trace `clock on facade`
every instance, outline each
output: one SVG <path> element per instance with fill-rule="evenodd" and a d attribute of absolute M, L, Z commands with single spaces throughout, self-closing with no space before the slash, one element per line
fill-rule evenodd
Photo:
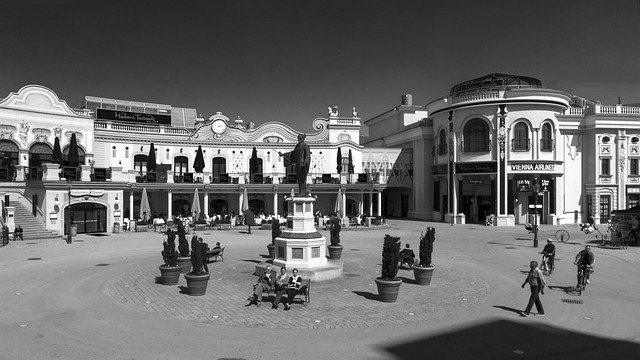
<path fill-rule="evenodd" d="M 217 134 L 221 134 L 226 130 L 227 126 L 226 122 L 224 120 L 220 120 L 220 119 L 215 121 L 211 124 L 211 128 L 213 132 Z"/>

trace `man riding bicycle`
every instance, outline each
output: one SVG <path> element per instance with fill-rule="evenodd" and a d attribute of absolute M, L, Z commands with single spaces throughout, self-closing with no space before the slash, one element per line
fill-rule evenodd
<path fill-rule="evenodd" d="M 590 250 L 590 246 L 586 245 L 584 250 L 582 250 L 577 254 L 575 259 L 574 264 L 578 266 L 577 273 L 578 287 L 581 286 L 580 282 L 580 278 L 581 270 L 586 278 L 586 283 L 589 284 L 589 276 L 592 271 L 593 273 L 592 267 L 594 260 L 594 254 Z"/>
<path fill-rule="evenodd" d="M 554 243 L 553 245 L 553 241 L 551 238 L 547 238 L 547 243 L 543 249 L 541 253 L 542 255 L 547 257 L 547 269 L 549 274 L 553 273 L 554 266 L 554 262 L 556 250 Z"/>

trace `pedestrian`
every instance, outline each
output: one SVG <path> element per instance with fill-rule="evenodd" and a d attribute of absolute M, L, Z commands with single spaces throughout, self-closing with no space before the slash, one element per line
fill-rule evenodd
<path fill-rule="evenodd" d="M 542 273 L 538 268 L 538 261 L 530 261 L 530 270 L 524 282 L 521 287 L 524 288 L 527 283 L 530 285 L 531 293 L 528 304 L 525 310 L 520 314 L 526 317 L 530 315 L 530 311 L 535 303 L 538 316 L 544 316 L 545 314 L 542 304 L 539 297 L 539 294 L 544 294 L 544 288 L 546 284 L 544 277 Z"/>

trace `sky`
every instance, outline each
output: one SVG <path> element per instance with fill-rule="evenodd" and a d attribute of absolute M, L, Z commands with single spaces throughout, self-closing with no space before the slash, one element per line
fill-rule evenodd
<path fill-rule="evenodd" d="M 85 95 L 194 108 L 206 118 L 220 112 L 233 120 L 239 116 L 247 123 L 284 122 L 299 131 L 312 132 L 313 119 L 326 116 L 328 106 L 339 106 L 340 115 L 350 116 L 353 106 L 364 121 L 399 105 L 403 94 L 412 94 L 414 105 L 424 105 L 446 96 L 454 84 L 495 72 L 524 75 L 540 79 L 544 86 L 608 104 L 640 102 L 640 0 L 567 1 L 473 0 L 445 1 L 411 0 L 209 0 L 205 1 L 131 0 L 19 0 L 0 4 L 0 99 L 32 83 L 48 87 L 73 108 L 80 108 Z"/>

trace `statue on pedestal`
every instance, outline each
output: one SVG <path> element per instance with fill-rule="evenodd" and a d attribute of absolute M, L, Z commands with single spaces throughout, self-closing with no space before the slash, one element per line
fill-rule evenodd
<path fill-rule="evenodd" d="M 304 134 L 298 134 L 298 142 L 293 151 L 286 153 L 277 152 L 279 155 L 285 158 L 285 160 L 295 166 L 297 179 L 299 190 L 298 195 L 303 196 L 307 196 L 311 195 L 307 192 L 306 185 L 307 176 L 309 169 L 311 159 L 310 154 L 310 149 L 309 145 L 305 143 L 306 135 Z"/>

